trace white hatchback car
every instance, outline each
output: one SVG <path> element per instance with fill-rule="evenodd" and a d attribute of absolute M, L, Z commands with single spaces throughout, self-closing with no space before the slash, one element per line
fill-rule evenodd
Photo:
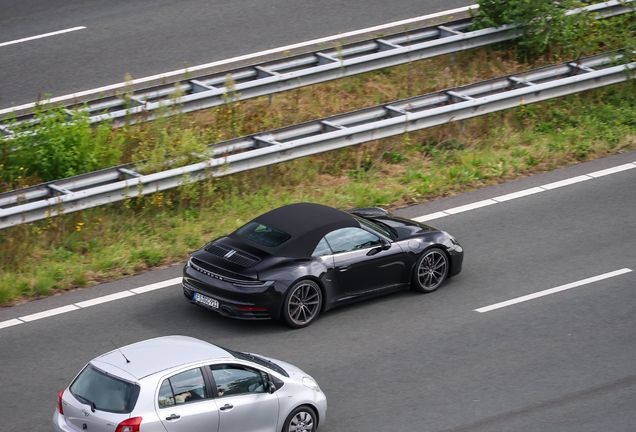
<path fill-rule="evenodd" d="M 271 432 L 314 431 L 325 421 L 327 405 L 326 397 L 312 377 L 293 365 L 253 354 L 231 351 L 194 338 L 182 336 L 169 336 L 143 341 L 117 349 L 90 361 L 67 388 L 59 394 L 58 405 L 53 417 L 54 431 L 121 432 L 227 432 L 232 431 Z"/>

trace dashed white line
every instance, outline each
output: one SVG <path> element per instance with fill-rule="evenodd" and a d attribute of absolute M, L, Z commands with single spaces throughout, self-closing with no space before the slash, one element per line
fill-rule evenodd
<path fill-rule="evenodd" d="M 577 183 L 588 180 L 636 168 L 636 162 L 602 170 L 588 174 L 567 179 L 481 201 L 413 218 L 416 222 L 424 222 L 483 207 Z M 182 283 L 182 277 L 175 278 L 120 292 L 73 304 L 5 321 L 0 322 L 0 329 L 11 327 L 16 325 L 57 315 L 105 303 L 132 296 L 142 294 Z M 479 312 L 485 312 L 579 286 L 633 271 L 626 268 L 620 270 L 536 293 L 499 303 L 475 310 Z"/>
<path fill-rule="evenodd" d="M 557 287 L 520 297 L 481 308 L 475 309 L 476 312 L 484 313 L 487 312 L 534 299 L 570 289 L 584 285 L 590 284 L 599 281 L 631 272 L 633 271 L 627 267 L 622 269 L 618 270 L 582 280 Z"/>
<path fill-rule="evenodd" d="M 24 38 L 6 42 L 0 43 L 0 47 L 6 46 L 10 45 L 29 41 L 39 39 L 71 32 L 79 30 L 86 29 L 86 27 L 82 26 L 71 28 L 48 33 L 29 37 Z"/>
<path fill-rule="evenodd" d="M 233 63 L 252 59 L 295 49 L 346 38 L 366 33 L 380 31 L 389 28 L 408 25 L 417 22 L 436 18 L 444 16 L 450 16 L 478 8 L 478 4 L 444 11 L 413 18 L 367 28 L 308 41 L 285 46 L 214 62 L 146 77 L 133 80 L 129 83 L 124 82 L 53 98 L 47 101 L 52 104 L 85 96 L 107 92 L 113 90 L 119 89 L 131 84 L 138 84 L 160 79 L 168 78 L 205 69 L 209 69 L 220 66 Z M 36 103 L 30 103 L 14 107 L 7 108 L 0 110 L 0 115 L 14 111 L 33 108 Z"/>

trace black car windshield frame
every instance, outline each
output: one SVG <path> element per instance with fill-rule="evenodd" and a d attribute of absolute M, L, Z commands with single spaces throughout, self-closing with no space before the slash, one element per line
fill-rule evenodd
<path fill-rule="evenodd" d="M 352 216 L 359 220 L 363 225 L 369 228 L 387 238 L 390 239 L 394 240 L 394 238 L 391 232 L 378 226 L 378 225 L 364 218 L 354 214 Z"/>

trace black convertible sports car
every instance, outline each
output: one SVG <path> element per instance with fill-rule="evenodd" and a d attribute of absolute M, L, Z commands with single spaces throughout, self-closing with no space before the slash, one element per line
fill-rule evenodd
<path fill-rule="evenodd" d="M 398 217 L 380 208 L 361 208 L 345 212 L 311 202 L 286 205 L 259 216 L 227 236 L 216 239 L 192 254 L 184 269 L 183 285 L 185 296 L 189 301 L 235 318 L 248 319 L 282 319 L 293 328 L 306 327 L 322 312 L 339 305 L 409 287 L 421 292 L 433 292 L 448 278 L 459 273 L 462 267 L 463 249 L 455 238 L 447 233 L 418 222 Z"/>

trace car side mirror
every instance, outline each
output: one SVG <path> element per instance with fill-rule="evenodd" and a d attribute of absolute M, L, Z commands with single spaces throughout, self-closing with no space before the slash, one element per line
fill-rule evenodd
<path fill-rule="evenodd" d="M 382 240 L 382 245 L 381 249 L 384 250 L 389 250 L 391 247 L 391 243 L 383 239 Z"/>
<path fill-rule="evenodd" d="M 380 251 L 384 249 L 381 247 L 376 247 L 371 249 L 365 254 L 368 256 L 372 256 L 380 252 Z"/>
<path fill-rule="evenodd" d="M 273 394 L 277 389 L 275 385 L 272 381 L 268 381 L 267 384 L 268 390 L 270 394 Z"/>

